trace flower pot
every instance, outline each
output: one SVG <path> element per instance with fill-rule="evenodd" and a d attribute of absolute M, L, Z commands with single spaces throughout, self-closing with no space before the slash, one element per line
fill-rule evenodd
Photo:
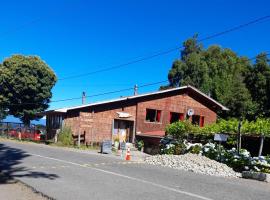
<path fill-rule="evenodd" d="M 114 141 L 114 147 L 117 151 L 119 148 L 119 142 L 118 141 Z"/>

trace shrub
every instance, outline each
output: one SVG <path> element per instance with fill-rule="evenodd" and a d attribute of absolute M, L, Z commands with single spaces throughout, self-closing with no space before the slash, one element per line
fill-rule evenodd
<path fill-rule="evenodd" d="M 173 145 L 175 145 L 174 150 L 174 154 L 177 155 L 183 154 L 186 153 L 186 145 L 185 147 L 184 143 L 180 142 L 178 142 Z"/>
<path fill-rule="evenodd" d="M 142 140 L 140 140 L 136 142 L 136 145 L 139 151 L 141 151 L 143 149 L 144 145 L 144 141 Z"/>
<path fill-rule="evenodd" d="M 169 125 L 167 125 L 166 129 L 166 133 L 168 136 L 172 136 L 174 139 L 182 141 L 187 135 L 189 133 L 193 133 L 195 129 L 195 126 L 192 125 L 190 121 L 186 120 L 184 121 L 180 121 L 173 123 Z"/>
<path fill-rule="evenodd" d="M 58 142 L 62 144 L 62 145 L 69 146 L 73 145 L 72 131 L 70 127 L 64 126 L 61 130 L 58 136 Z"/>
<path fill-rule="evenodd" d="M 190 150 L 187 152 L 195 154 L 200 154 L 202 150 L 202 146 L 201 146 L 197 144 L 193 146 L 189 149 Z"/>
<path fill-rule="evenodd" d="M 242 148 L 239 154 L 237 154 L 237 150 L 234 148 L 227 150 L 222 146 L 220 146 L 220 150 L 218 149 L 218 145 L 211 143 L 207 143 L 209 144 L 204 145 L 202 149 L 202 155 L 203 155 L 209 158 L 226 164 L 230 167 L 239 172 L 246 171 L 252 171 L 269 173 L 270 171 L 270 156 L 251 157 L 250 152 Z"/>
<path fill-rule="evenodd" d="M 177 155 L 184 154 L 186 151 L 186 146 L 183 142 L 179 141 L 176 140 L 169 137 L 166 137 L 162 139 L 159 148 L 160 146 L 160 154 L 166 154 Z"/>
<path fill-rule="evenodd" d="M 211 159 L 218 160 L 219 158 L 219 153 L 217 145 L 213 143 L 209 143 L 205 144 L 202 148 L 202 155 L 203 155 Z"/>

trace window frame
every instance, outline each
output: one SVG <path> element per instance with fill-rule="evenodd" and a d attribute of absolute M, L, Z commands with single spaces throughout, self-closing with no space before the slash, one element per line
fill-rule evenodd
<path fill-rule="evenodd" d="M 191 123 L 194 125 L 196 125 L 200 127 L 204 127 L 205 123 L 205 116 L 201 115 L 192 115 L 191 119 Z M 194 116 L 198 117 L 198 123 L 193 123 L 193 118 Z"/>
<path fill-rule="evenodd" d="M 169 123 L 171 124 L 178 121 L 171 122 L 172 116 L 174 114 L 178 114 L 179 115 L 178 120 L 179 121 L 184 121 L 185 117 L 184 119 L 185 113 L 177 112 L 170 111 L 169 116 Z"/>
<path fill-rule="evenodd" d="M 144 122 L 147 123 L 162 124 L 162 118 L 163 114 L 162 110 L 155 109 L 151 108 L 146 108 Z M 147 110 L 151 110 L 155 111 L 155 117 L 155 121 L 150 121 L 150 119 L 148 122 L 147 117 Z M 156 121 L 157 120 L 158 112 L 160 112 L 160 118 L 159 116 L 160 120 L 158 121 Z"/>

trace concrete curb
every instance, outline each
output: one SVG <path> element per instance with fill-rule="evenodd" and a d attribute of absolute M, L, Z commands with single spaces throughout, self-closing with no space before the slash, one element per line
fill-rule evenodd
<path fill-rule="evenodd" d="M 253 172 L 247 171 L 243 171 L 242 174 L 242 178 L 252 179 L 260 181 L 264 181 L 265 182 L 270 183 L 270 174 L 259 172 Z"/>

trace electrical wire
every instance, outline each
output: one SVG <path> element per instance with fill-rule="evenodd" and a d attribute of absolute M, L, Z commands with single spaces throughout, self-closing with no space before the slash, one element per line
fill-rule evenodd
<path fill-rule="evenodd" d="M 155 58 L 160 56 L 165 55 L 180 49 L 184 47 L 182 46 L 177 46 L 154 54 L 137 59 L 124 63 L 108 67 L 98 70 L 90 72 L 80 74 L 76 75 L 69 76 L 57 79 L 60 81 L 71 79 L 88 76 L 91 75 L 103 72 L 109 71 L 127 66 L 137 63 Z M 247 22 L 231 28 L 225 30 L 220 32 L 215 33 L 198 40 L 198 42 L 200 42 L 212 39 L 238 30 L 249 26 L 263 21 L 265 20 L 269 20 L 270 19 L 270 15 L 265 15 L 267 16 L 260 17 L 251 21 Z"/>
<path fill-rule="evenodd" d="M 111 91 L 89 95 L 86 96 L 87 98 L 94 97 L 102 96 L 122 92 L 133 90 L 134 90 L 134 87 L 128 87 L 130 88 L 126 88 L 118 90 Z M 142 88 L 150 86 L 157 85 L 163 83 L 170 82 L 168 81 L 173 81 L 174 79 L 178 79 L 178 77 L 167 80 L 163 80 L 155 82 L 148 83 L 138 86 L 138 88 Z M 75 97 L 71 98 L 61 99 L 58 100 L 50 101 L 50 103 L 64 102 L 67 101 L 78 100 L 82 98 L 83 97 Z M 10 105 L 34 105 L 39 103 L 34 103 L 28 102 L 30 103 L 12 104 L 7 104 Z M 256 59 L 259 58 L 260 56 L 254 56 L 256 57 L 248 58 L 247 61 L 251 61 Z M 243 60 L 241 60 L 239 61 L 234 63 L 235 66 L 237 64 L 243 62 Z M 265 54 L 261 56 L 262 58 L 262 56 L 266 56 L 270 55 L 270 53 L 265 53 Z"/>

